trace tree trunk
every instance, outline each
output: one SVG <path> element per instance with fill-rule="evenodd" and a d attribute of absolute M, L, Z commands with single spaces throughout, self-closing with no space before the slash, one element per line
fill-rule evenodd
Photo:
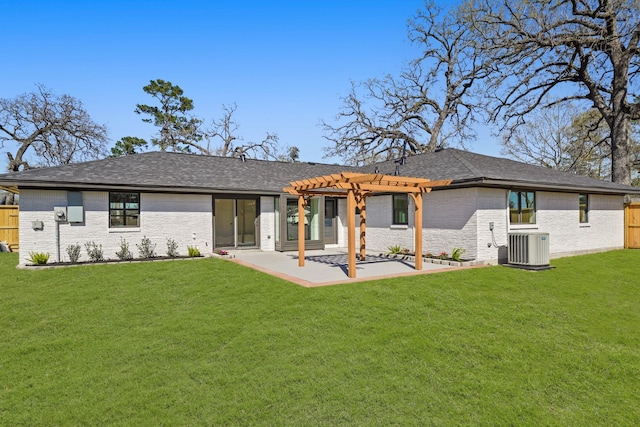
<path fill-rule="evenodd" d="M 628 90 L 628 65 L 621 59 L 619 51 L 614 50 L 613 55 L 612 62 L 614 62 L 613 79 L 612 85 L 613 89 L 611 103 L 613 113 L 610 121 L 611 139 L 611 163 L 612 171 L 611 178 L 612 182 L 630 185 L 631 181 L 630 133 L 631 125 L 631 118 L 627 102 Z"/>
<path fill-rule="evenodd" d="M 627 114 L 620 113 L 614 114 L 611 129 L 611 154 L 612 182 L 631 185 L 630 142 L 630 116 Z"/>

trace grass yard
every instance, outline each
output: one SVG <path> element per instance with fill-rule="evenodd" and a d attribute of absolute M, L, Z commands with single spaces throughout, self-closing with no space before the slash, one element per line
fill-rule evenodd
<path fill-rule="evenodd" d="M 477 425 L 640 426 L 640 250 L 614 252 L 555 260 L 553 271 L 533 272 L 497 267 L 307 289 L 223 260 L 209 259 L 139 264 L 106 265 L 32 271 L 16 270 L 17 254 L 0 254 L 0 425 L 232 425 L 297 426 L 320 425 Z"/>

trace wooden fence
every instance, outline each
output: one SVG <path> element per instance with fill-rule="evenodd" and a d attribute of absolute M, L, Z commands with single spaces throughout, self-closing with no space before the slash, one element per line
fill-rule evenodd
<path fill-rule="evenodd" d="M 640 203 L 630 203 L 625 206 L 625 248 L 640 248 Z"/>
<path fill-rule="evenodd" d="M 19 207 L 12 205 L 0 205 L 0 241 L 6 241 L 12 251 L 18 250 L 19 240 Z"/>

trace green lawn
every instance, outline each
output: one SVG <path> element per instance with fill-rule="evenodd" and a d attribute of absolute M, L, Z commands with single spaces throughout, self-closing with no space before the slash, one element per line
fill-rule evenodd
<path fill-rule="evenodd" d="M 96 266 L 34 271 L 16 270 L 17 254 L 0 254 L 0 426 L 30 425 L 259 425 L 270 426 L 345 425 L 477 425 L 640 426 L 640 251 L 618 251 L 556 260 L 554 270 L 533 272 L 497 267 L 307 289 L 220 259 Z"/>

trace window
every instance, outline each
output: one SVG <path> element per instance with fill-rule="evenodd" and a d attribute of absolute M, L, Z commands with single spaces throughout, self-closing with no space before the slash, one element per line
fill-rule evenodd
<path fill-rule="evenodd" d="M 588 195 L 586 194 L 579 194 L 579 219 L 580 223 L 587 223 L 588 221 Z"/>
<path fill-rule="evenodd" d="M 82 192 L 76 191 L 67 191 L 67 219 L 69 223 L 80 223 L 84 222 L 83 196 Z"/>
<path fill-rule="evenodd" d="M 535 192 L 511 191 L 509 197 L 509 214 L 511 224 L 532 224 L 536 223 L 535 200 Z"/>
<path fill-rule="evenodd" d="M 408 194 L 395 194 L 392 196 L 393 200 L 393 225 L 408 225 Z"/>
<path fill-rule="evenodd" d="M 112 192 L 109 195 L 109 226 L 117 228 L 120 227 L 140 227 L 140 222 L 139 218 L 140 212 L 140 193 Z"/>
<path fill-rule="evenodd" d="M 313 198 L 304 206 L 304 228 L 305 232 L 304 239 L 308 241 L 311 240 L 313 241 L 320 240 L 320 214 L 319 216 L 320 199 Z M 298 203 L 297 199 L 287 199 L 287 241 L 298 241 L 298 226 L 299 222 L 298 209 Z"/>

